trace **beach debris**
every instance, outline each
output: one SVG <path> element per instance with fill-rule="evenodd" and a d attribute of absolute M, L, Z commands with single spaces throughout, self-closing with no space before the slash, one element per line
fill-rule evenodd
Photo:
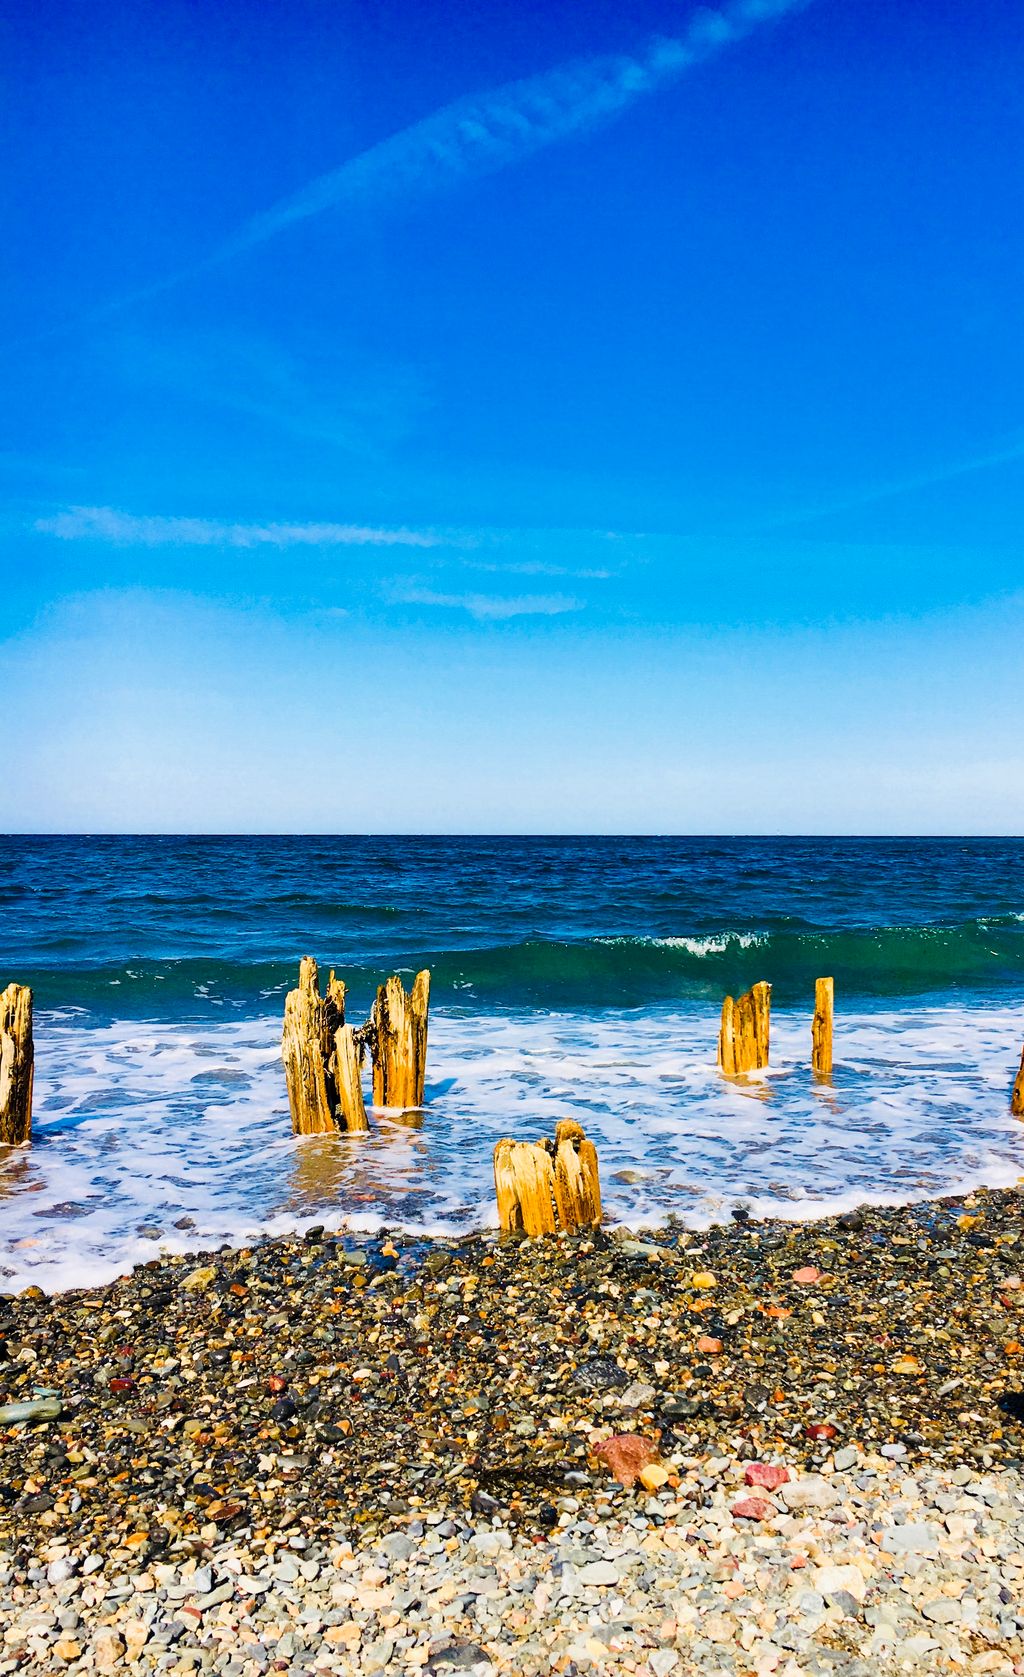
<path fill-rule="evenodd" d="M 0 1144 L 21 1145 L 30 1142 L 34 1059 L 32 1024 L 32 990 L 26 986 L 11 982 L 0 994 Z"/>
<path fill-rule="evenodd" d="M 832 977 L 819 977 L 815 985 L 815 1010 L 812 1025 L 812 1043 L 811 1066 L 816 1077 L 826 1079 L 830 1077 L 833 1069 L 833 1041 L 834 981 Z"/>
<path fill-rule="evenodd" d="M 1011 1096 L 1011 1113 L 1018 1117 L 1024 1118 L 1024 1049 L 1022 1049 L 1021 1063 L 1015 1079 Z"/>
<path fill-rule="evenodd" d="M 494 1148 L 494 1173 L 499 1221 L 502 1230 L 522 1232 L 531 1236 L 556 1232 L 571 1233 L 601 1224 L 601 1203 L 597 1152 L 579 1124 L 568 1118 L 557 1123 L 554 1143 L 546 1139 L 532 1144 L 502 1137 Z"/>
<path fill-rule="evenodd" d="M 423 1104 L 426 1060 L 430 973 L 424 970 L 417 973 L 410 991 L 406 992 L 399 976 L 393 975 L 379 988 L 366 1032 L 373 1064 L 373 1101 L 376 1106 L 406 1110 L 418 1108 Z"/>
<path fill-rule="evenodd" d="M 626 1489 L 630 1490 L 645 1469 L 657 1461 L 659 1454 L 658 1448 L 653 1441 L 638 1434 L 619 1434 L 608 1438 L 596 1447 L 594 1453 L 605 1462 L 612 1476 Z"/>
<path fill-rule="evenodd" d="M 769 1061 L 770 1007 L 771 985 L 761 981 L 736 999 L 727 995 L 723 1003 L 718 1046 L 718 1063 L 724 1075 L 734 1076 L 766 1067 Z"/>

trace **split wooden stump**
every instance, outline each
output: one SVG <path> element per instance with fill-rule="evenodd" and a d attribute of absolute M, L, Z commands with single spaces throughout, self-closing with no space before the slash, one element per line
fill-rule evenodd
<path fill-rule="evenodd" d="M 1024 1050 L 1022 1050 L 1021 1063 L 1013 1087 L 1011 1098 L 1011 1114 L 1024 1119 Z"/>
<path fill-rule="evenodd" d="M 419 972 L 408 994 L 396 975 L 380 987 L 368 1023 L 358 1028 L 345 1022 L 345 985 L 331 971 L 325 996 L 321 996 L 317 964 L 311 956 L 300 962 L 299 985 L 286 997 L 282 1048 L 293 1130 L 298 1135 L 369 1129 L 362 1087 L 362 1070 L 367 1051 L 372 1060 L 374 1105 L 405 1109 L 422 1105 L 426 1062 L 429 971 Z"/>
<path fill-rule="evenodd" d="M 378 990 L 368 1027 L 373 1067 L 373 1101 L 376 1106 L 405 1109 L 420 1107 L 423 1103 L 426 1058 L 430 973 L 425 970 L 417 974 L 410 991 L 406 992 L 399 977 L 393 975 Z"/>
<path fill-rule="evenodd" d="M 761 981 L 737 999 L 727 995 L 723 1004 L 718 1046 L 718 1064 L 725 1075 L 734 1076 L 766 1067 L 769 1061 L 770 1009 L 771 985 Z"/>
<path fill-rule="evenodd" d="M 812 1070 L 818 1077 L 827 1078 L 832 1075 L 833 1061 L 834 980 L 830 977 L 816 979 L 815 991 L 815 1011 L 812 1026 L 812 1053 L 811 1060 Z"/>
<path fill-rule="evenodd" d="M 0 995 L 0 1144 L 19 1145 L 30 1142 L 34 1059 L 32 1024 L 32 991 L 27 987 L 12 982 Z"/>
<path fill-rule="evenodd" d="M 520 1232 L 530 1236 L 557 1232 L 574 1233 L 584 1228 L 600 1226 L 601 1204 L 597 1152 L 579 1124 L 572 1120 L 560 1120 L 556 1127 L 554 1143 L 546 1139 L 536 1143 L 518 1142 L 504 1137 L 494 1148 L 494 1172 L 499 1222 L 503 1231 Z"/>

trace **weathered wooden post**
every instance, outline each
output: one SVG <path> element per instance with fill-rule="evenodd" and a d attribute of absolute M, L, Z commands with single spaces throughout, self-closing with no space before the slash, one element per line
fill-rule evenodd
<path fill-rule="evenodd" d="M 34 1065 L 32 1022 L 32 991 L 27 987 L 12 982 L 0 995 L 0 1144 L 18 1145 L 30 1142 Z"/>
<path fill-rule="evenodd" d="M 317 961 L 308 956 L 300 962 L 299 985 L 286 996 L 282 1047 L 293 1129 L 296 1134 L 330 1133 L 339 1129 L 364 1130 L 368 1128 L 359 1079 L 362 1050 L 351 1027 L 344 1023 L 345 985 L 330 972 L 326 998 L 320 995 Z"/>
<path fill-rule="evenodd" d="M 366 1031 L 373 1061 L 373 1101 L 375 1106 L 407 1110 L 421 1106 L 423 1102 L 426 1062 L 430 972 L 424 969 L 417 974 L 410 992 L 406 992 L 399 977 L 393 975 L 379 989 Z"/>
<path fill-rule="evenodd" d="M 817 1077 L 826 1078 L 831 1076 L 833 1065 L 834 980 L 830 977 L 816 979 L 815 991 L 815 1010 L 812 1026 L 812 1053 L 811 1060 L 812 1070 Z"/>
<path fill-rule="evenodd" d="M 541 1143 L 519 1142 L 506 1138 L 497 1142 L 494 1153 L 494 1165 L 500 1224 L 503 1229 L 521 1231 L 530 1236 L 555 1232 L 554 1187 L 554 1169 L 550 1151 Z"/>
<path fill-rule="evenodd" d="M 601 1221 L 601 1203 L 597 1153 L 593 1143 L 587 1139 L 581 1126 L 573 1120 L 561 1120 L 555 1128 L 554 1196 L 559 1222 L 565 1230 L 572 1231 L 585 1226 L 598 1226 Z"/>
<path fill-rule="evenodd" d="M 1011 1098 L 1011 1113 L 1018 1117 L 1024 1118 L 1024 1050 L 1022 1050 L 1021 1063 L 1013 1087 Z"/>
<path fill-rule="evenodd" d="M 499 1224 L 503 1231 L 517 1231 L 532 1236 L 560 1231 L 570 1233 L 601 1224 L 601 1202 L 596 1149 L 576 1122 L 562 1119 L 556 1127 L 556 1140 L 531 1143 L 502 1138 L 494 1148 L 494 1172 Z"/>
<path fill-rule="evenodd" d="M 769 1057 L 770 1011 L 771 985 L 761 981 L 737 999 L 727 995 L 723 1004 L 718 1046 L 718 1063 L 725 1075 L 733 1076 L 768 1066 Z"/>

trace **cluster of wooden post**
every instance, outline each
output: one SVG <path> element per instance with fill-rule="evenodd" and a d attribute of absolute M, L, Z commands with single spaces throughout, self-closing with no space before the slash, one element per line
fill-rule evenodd
<path fill-rule="evenodd" d="M 534 1235 L 560 1232 L 571 1233 L 601 1224 L 601 1202 L 597 1153 L 578 1122 L 568 1119 L 557 1122 L 554 1143 L 547 1139 L 534 1143 L 500 1139 L 494 1150 L 494 1173 L 499 1221 L 502 1230 Z"/>
<path fill-rule="evenodd" d="M 718 1045 L 718 1063 L 725 1076 L 737 1076 L 767 1067 L 769 1059 L 771 984 L 760 982 L 737 998 L 727 995 L 723 1003 Z M 824 1078 L 831 1075 L 833 1064 L 834 981 L 830 976 L 815 980 L 815 1009 L 812 1026 L 811 1067 L 816 1076 Z"/>
<path fill-rule="evenodd" d="M 371 1057 L 374 1106 L 406 1110 L 423 1104 L 430 977 L 428 970 L 418 973 L 408 993 L 395 975 L 379 988 L 368 1021 L 359 1028 L 345 1022 L 345 985 L 331 970 L 326 995 L 321 997 L 317 962 L 310 956 L 300 962 L 299 985 L 286 997 L 282 1049 L 293 1129 L 296 1135 L 368 1130 L 361 1074 L 367 1052 Z"/>
<path fill-rule="evenodd" d="M 32 991 L 27 987 L 12 982 L 0 994 L 0 1144 L 19 1145 L 30 1142 L 34 1061 L 32 1022 Z"/>

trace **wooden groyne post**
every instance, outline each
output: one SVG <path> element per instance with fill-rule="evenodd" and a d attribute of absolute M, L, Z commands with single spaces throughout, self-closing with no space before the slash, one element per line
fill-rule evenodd
<path fill-rule="evenodd" d="M 503 1138 L 494 1148 L 494 1172 L 499 1224 L 504 1232 L 520 1232 L 530 1236 L 560 1232 L 573 1233 L 587 1227 L 599 1227 L 602 1217 L 597 1152 L 578 1123 L 572 1120 L 560 1120 L 556 1127 L 554 1144 L 549 1139 L 532 1143 Z"/>
<path fill-rule="evenodd" d="M 422 1106 L 425 1080 L 430 973 L 419 971 L 408 993 L 397 976 L 392 976 L 378 990 L 371 1016 L 364 1026 L 354 1027 L 345 1021 L 345 984 L 331 971 L 326 996 L 321 996 L 316 959 L 305 957 L 300 964 L 298 987 L 286 995 L 282 1048 L 293 1130 L 297 1134 L 321 1134 L 338 1130 L 367 1131 L 368 1124 L 362 1088 L 362 1067 L 368 1051 L 372 1060 L 374 1105 L 406 1110 Z"/>
<path fill-rule="evenodd" d="M 417 973 L 410 991 L 406 992 L 399 977 L 393 975 L 378 990 L 367 1031 L 373 1065 L 373 1101 L 375 1106 L 407 1110 L 420 1107 L 423 1102 L 426 1059 L 430 974 L 425 970 Z"/>
<path fill-rule="evenodd" d="M 345 985 L 331 971 L 326 998 L 320 995 L 317 961 L 309 956 L 300 961 L 299 984 L 286 997 L 282 1047 L 293 1129 L 296 1134 L 330 1133 L 339 1129 L 364 1130 L 368 1128 L 360 1081 L 363 1048 L 351 1026 L 344 1024 Z"/>
<path fill-rule="evenodd" d="M 1011 1113 L 1015 1116 L 1024 1118 L 1024 1050 L 1022 1050 L 1021 1063 L 1013 1087 L 1011 1098 Z"/>
<path fill-rule="evenodd" d="M 727 995 L 723 1004 L 718 1046 L 718 1063 L 724 1075 L 733 1076 L 766 1067 L 769 1061 L 770 1011 L 771 985 L 761 981 L 736 999 Z"/>
<path fill-rule="evenodd" d="M 812 1026 L 812 1046 L 811 1063 L 814 1074 L 821 1078 L 831 1077 L 833 1063 L 834 980 L 831 976 L 816 979 L 815 994 L 815 1010 Z"/>
<path fill-rule="evenodd" d="M 11 982 L 0 995 L 0 1144 L 19 1145 L 30 1142 L 34 1064 L 32 1022 L 32 991 L 27 987 Z"/>

